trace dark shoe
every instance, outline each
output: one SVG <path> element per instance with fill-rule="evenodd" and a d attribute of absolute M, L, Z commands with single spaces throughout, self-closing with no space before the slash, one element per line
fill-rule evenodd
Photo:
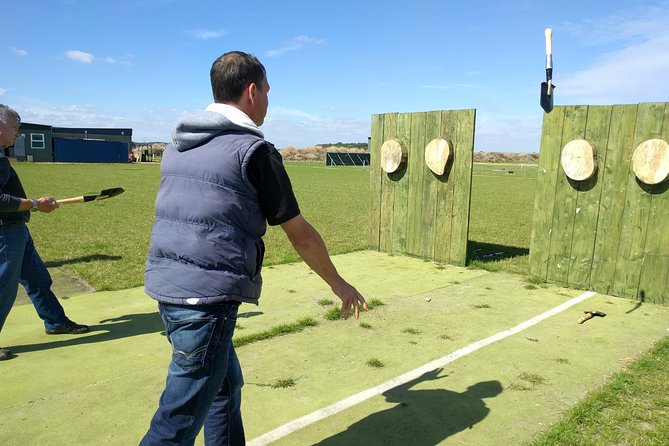
<path fill-rule="evenodd" d="M 0 348 L 0 361 L 11 359 L 15 357 L 15 355 L 9 350 L 4 348 Z"/>
<path fill-rule="evenodd" d="M 45 329 L 46 334 L 52 335 L 59 334 L 81 334 L 86 333 L 90 331 L 89 327 L 85 325 L 81 325 L 71 321 L 68 321 L 63 325 L 59 327 L 51 329 Z"/>

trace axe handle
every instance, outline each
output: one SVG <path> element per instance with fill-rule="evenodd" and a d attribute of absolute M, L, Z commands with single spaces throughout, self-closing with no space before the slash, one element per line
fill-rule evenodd
<path fill-rule="evenodd" d="M 550 28 L 546 28 L 545 30 L 546 48 L 546 69 L 552 69 L 552 29 Z"/>
<path fill-rule="evenodd" d="M 590 319 L 594 316 L 593 315 L 591 312 L 585 312 L 583 316 L 580 317 L 577 321 L 577 323 L 581 324 Z"/>
<path fill-rule="evenodd" d="M 66 204 L 81 203 L 85 202 L 85 200 L 84 196 L 78 196 L 80 197 L 76 197 L 70 198 L 57 200 L 58 205 L 59 204 Z"/>

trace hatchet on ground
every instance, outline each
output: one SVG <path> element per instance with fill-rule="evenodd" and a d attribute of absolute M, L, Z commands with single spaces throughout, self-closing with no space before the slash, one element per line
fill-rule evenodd
<path fill-rule="evenodd" d="M 91 194 L 75 197 L 57 200 L 56 200 L 58 204 L 68 204 L 89 202 L 93 201 L 97 201 L 109 198 L 116 196 L 124 192 L 124 188 L 117 187 L 103 190 L 98 194 Z"/>
<path fill-rule="evenodd" d="M 606 315 L 605 313 L 598 311 L 584 311 L 584 315 L 580 317 L 577 321 L 577 323 L 581 324 L 595 316 L 601 317 L 605 317 Z"/>
<path fill-rule="evenodd" d="M 541 87 L 540 104 L 544 111 L 548 113 L 553 109 L 553 91 L 555 87 L 552 83 L 552 70 L 553 66 L 552 59 L 552 28 L 545 28 L 546 50 L 546 81 L 541 83 Z"/>

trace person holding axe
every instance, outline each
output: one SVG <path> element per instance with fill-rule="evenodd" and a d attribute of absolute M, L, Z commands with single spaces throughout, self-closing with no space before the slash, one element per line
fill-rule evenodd
<path fill-rule="evenodd" d="M 66 316 L 63 308 L 51 289 L 52 280 L 48 271 L 36 250 L 31 236 L 26 226 L 32 212 L 50 213 L 59 206 L 52 197 L 42 197 L 38 199 L 28 199 L 16 171 L 12 167 L 4 153 L 4 149 L 11 147 L 19 136 L 20 117 L 18 113 L 6 105 L 0 104 L 0 171 L 0 332 L 15 300 L 19 283 L 23 285 L 39 316 L 43 320 L 47 334 L 81 334 L 89 331 L 89 327 L 75 323 Z M 14 357 L 10 350 L 0 347 L 0 361 Z"/>
<path fill-rule="evenodd" d="M 301 214 L 280 154 L 264 137 L 260 129 L 267 112 L 269 87 L 264 66 L 252 55 L 235 51 L 224 54 L 213 63 L 210 73 L 214 102 L 205 111 L 182 117 L 177 123 L 161 162 L 161 181 L 155 205 L 155 218 L 146 266 L 145 292 L 156 300 L 173 353 L 167 374 L 166 385 L 148 430 L 140 445 L 192 445 L 203 426 L 205 445 L 244 445 L 245 441 L 241 412 L 242 372 L 232 341 L 239 306 L 242 302 L 257 304 L 260 294 L 266 224 L 281 226 L 297 252 L 342 301 L 341 314 L 346 319 L 352 309 L 357 319 L 360 309 L 368 310 L 364 297 L 338 273 L 319 234 Z"/>

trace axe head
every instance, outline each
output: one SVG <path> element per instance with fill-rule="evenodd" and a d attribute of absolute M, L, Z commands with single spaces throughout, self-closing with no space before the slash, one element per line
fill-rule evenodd
<path fill-rule="evenodd" d="M 542 82 L 541 87 L 540 104 L 543 110 L 548 114 L 553 108 L 553 92 L 554 86 L 550 83 L 546 82 Z"/>
<path fill-rule="evenodd" d="M 96 198 L 96 200 L 100 200 L 110 198 L 118 195 L 124 192 L 123 188 L 117 187 L 119 188 L 114 188 L 106 189 L 101 191 L 98 198 Z"/>

